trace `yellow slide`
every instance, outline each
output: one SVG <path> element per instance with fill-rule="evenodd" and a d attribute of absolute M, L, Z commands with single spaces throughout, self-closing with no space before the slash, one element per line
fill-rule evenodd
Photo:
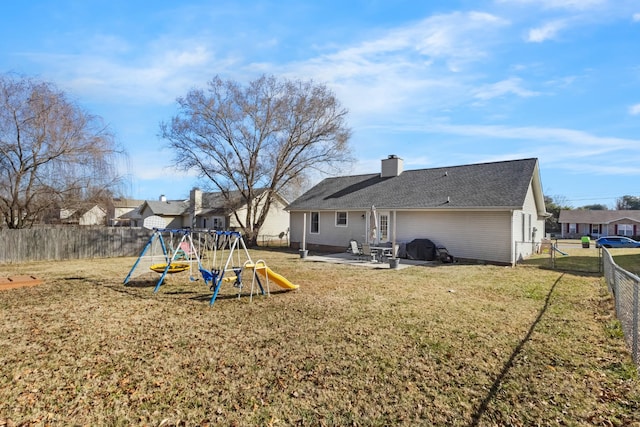
<path fill-rule="evenodd" d="M 268 267 L 263 262 L 258 262 L 257 265 L 257 268 L 255 264 L 246 264 L 245 267 L 247 268 L 254 269 L 258 272 L 266 276 L 270 282 L 272 282 L 281 287 L 287 289 L 298 289 L 300 285 L 295 285 L 283 276 L 275 272 Z"/>

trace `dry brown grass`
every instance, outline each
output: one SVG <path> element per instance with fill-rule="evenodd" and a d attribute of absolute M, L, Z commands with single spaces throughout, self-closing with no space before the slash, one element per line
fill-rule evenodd
<path fill-rule="evenodd" d="M 613 307 L 602 279 L 522 266 L 515 268 L 453 265 L 392 270 L 372 270 L 351 266 L 304 262 L 294 253 L 254 250 L 251 256 L 265 259 L 273 269 L 301 287 L 298 291 L 274 293 L 269 297 L 235 299 L 234 289 L 227 284 L 213 308 L 207 305 L 211 294 L 203 284 L 173 277 L 154 295 L 151 281 L 139 280 L 127 288 L 121 284 L 134 258 L 0 266 L 0 275 L 33 274 L 47 282 L 39 287 L 0 292 L 0 424 L 75 425 L 457 425 L 640 425 L 640 389 L 636 373 L 612 313 Z"/>

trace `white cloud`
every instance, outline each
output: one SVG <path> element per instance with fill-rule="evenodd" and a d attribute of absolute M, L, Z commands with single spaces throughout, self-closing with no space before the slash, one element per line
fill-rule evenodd
<path fill-rule="evenodd" d="M 492 84 L 484 86 L 477 90 L 473 97 L 483 100 L 487 100 L 509 94 L 513 94 L 522 97 L 530 97 L 539 95 L 539 93 L 537 92 L 525 89 L 522 85 L 522 79 L 514 77 Z"/>
<path fill-rule="evenodd" d="M 632 18 L 634 22 L 640 22 L 640 13 L 637 13 L 633 14 Z"/>
<path fill-rule="evenodd" d="M 352 113 L 352 119 L 357 120 L 359 115 L 383 114 L 390 115 L 406 114 L 406 110 L 425 108 L 424 100 L 429 99 L 428 108 L 437 108 L 450 106 L 462 98 L 468 99 L 469 95 L 467 84 L 474 66 L 493 55 L 492 48 L 502 42 L 499 34 L 510 22 L 490 14 L 474 12 L 464 13 L 456 12 L 449 14 L 432 16 L 410 25 L 393 28 L 367 40 L 303 62 L 286 64 L 286 74 L 329 83 Z"/>
<path fill-rule="evenodd" d="M 558 32 L 566 27 L 566 22 L 558 20 L 556 21 L 549 22 L 544 25 L 540 27 L 529 30 L 527 38 L 527 41 L 532 42 L 542 42 L 547 40 L 556 38 Z"/>
<path fill-rule="evenodd" d="M 557 9 L 580 10 L 590 10 L 607 4 L 609 0 L 496 0 L 497 3 L 510 4 L 530 4 L 538 6 L 538 5 L 545 9 Z"/>
<path fill-rule="evenodd" d="M 195 45 L 182 49 L 177 46 L 170 46 L 158 53 L 151 51 L 134 62 L 123 61 L 119 56 L 85 54 L 74 55 L 32 54 L 29 59 L 46 64 L 51 69 L 56 81 L 64 82 L 65 88 L 95 99 L 112 99 L 125 100 L 130 103 L 145 103 L 149 101 L 162 104 L 172 103 L 178 95 L 182 95 L 195 84 L 210 78 L 209 65 L 217 58 L 219 67 L 227 66 L 229 59 L 218 59 L 205 45 Z"/>
<path fill-rule="evenodd" d="M 634 115 L 640 115 L 640 103 L 634 105 L 629 108 L 629 114 Z"/>
<path fill-rule="evenodd" d="M 431 130 L 461 135 L 472 136 L 481 136 L 497 138 L 535 140 L 546 142 L 561 143 L 571 144 L 582 147 L 590 147 L 588 150 L 596 149 L 601 153 L 614 150 L 629 149 L 636 151 L 639 149 L 640 140 L 611 137 L 600 137 L 583 131 L 563 128 L 525 127 L 491 126 L 473 125 L 435 125 Z M 583 152 L 572 152 L 571 156 L 581 156 L 587 154 Z"/>
<path fill-rule="evenodd" d="M 487 55 L 484 45 L 492 35 L 492 30 L 505 26 L 508 22 L 492 14 L 474 12 L 464 13 L 456 12 L 451 14 L 433 16 L 414 24 L 393 29 L 375 39 L 363 42 L 356 46 L 346 48 L 324 58 L 325 61 L 348 63 L 358 65 L 358 72 L 366 71 L 371 64 L 382 63 L 396 55 L 402 65 L 411 64 L 417 56 L 421 62 L 438 61 L 444 61 L 449 65 L 466 63 L 474 61 Z"/>

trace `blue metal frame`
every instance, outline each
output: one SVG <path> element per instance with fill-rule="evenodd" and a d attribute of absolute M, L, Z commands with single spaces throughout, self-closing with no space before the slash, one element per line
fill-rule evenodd
<path fill-rule="evenodd" d="M 124 281 L 125 286 L 129 281 L 133 272 L 139 264 L 140 260 L 152 245 L 155 239 L 158 239 L 166 260 L 166 266 L 155 286 L 154 293 L 157 293 L 170 269 L 173 259 L 169 255 L 164 239 L 161 233 L 165 232 L 182 234 L 183 238 L 191 234 L 195 231 L 200 232 L 200 231 L 227 237 L 236 237 L 230 248 L 229 255 L 224 268 L 211 270 L 204 269 L 198 257 L 198 268 L 206 285 L 211 283 L 210 288 L 213 292 L 210 303 L 212 307 L 219 293 L 226 271 L 229 270 L 229 266 L 234 250 L 244 250 L 249 262 L 251 259 L 240 232 L 236 231 L 207 230 L 189 229 L 175 229 L 153 228 L 154 232 L 149 239 L 143 248 L 139 256 Z M 241 285 L 244 266 L 232 268 L 237 277 L 236 283 Z M 265 296 L 265 290 L 258 276 L 255 275 L 261 294 Z M 238 247 L 238 241 L 242 244 L 242 248 Z"/>

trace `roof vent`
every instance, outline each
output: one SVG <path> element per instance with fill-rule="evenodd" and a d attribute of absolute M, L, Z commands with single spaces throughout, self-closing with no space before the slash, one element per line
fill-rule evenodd
<path fill-rule="evenodd" d="M 397 156 L 392 154 L 387 157 L 389 158 L 381 160 L 381 178 L 394 177 L 399 176 L 403 171 L 403 160 Z"/>

